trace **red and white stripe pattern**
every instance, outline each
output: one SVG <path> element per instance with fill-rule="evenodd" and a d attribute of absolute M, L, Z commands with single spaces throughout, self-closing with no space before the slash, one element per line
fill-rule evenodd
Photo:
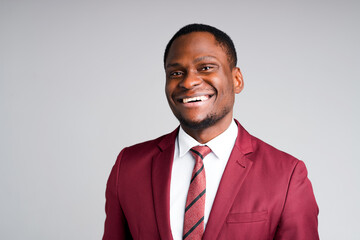
<path fill-rule="evenodd" d="M 196 162 L 192 175 L 192 177 L 188 192 L 185 211 L 184 222 L 183 235 L 183 239 L 190 240 L 201 240 L 204 230 L 204 211 L 205 207 L 206 185 L 205 171 L 204 167 L 203 160 L 207 154 L 211 152 L 210 148 L 206 146 L 196 146 L 190 149 L 190 151 L 195 158 Z"/>

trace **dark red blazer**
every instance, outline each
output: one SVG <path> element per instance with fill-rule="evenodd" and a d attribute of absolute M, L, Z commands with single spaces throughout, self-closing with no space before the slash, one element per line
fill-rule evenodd
<path fill-rule="evenodd" d="M 279 239 L 294 240 L 313 240 L 318 239 L 317 222 L 318 209 L 304 163 L 285 153 L 280 151 L 252 136 L 237 122 L 238 128 L 238 135 L 235 144 L 222 177 L 203 236 L 204 240 L 218 239 L 259 240 Z M 124 239 L 144 239 L 148 240 L 157 239 L 172 240 L 169 205 L 171 172 L 177 129 L 171 133 L 151 141 L 142 143 L 123 149 L 119 155 L 108 180 L 106 194 L 106 212 L 105 229 L 103 239 L 107 240 Z"/>

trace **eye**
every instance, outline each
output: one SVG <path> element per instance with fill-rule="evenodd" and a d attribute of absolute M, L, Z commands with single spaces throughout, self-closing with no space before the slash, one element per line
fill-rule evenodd
<path fill-rule="evenodd" d="M 209 63 L 204 63 L 206 64 L 202 64 L 198 67 L 198 71 L 200 72 L 209 73 L 216 71 L 216 70 L 218 67 L 218 65 L 217 64 Z"/>
<path fill-rule="evenodd" d="M 205 66 L 200 69 L 203 71 L 207 71 L 212 69 L 212 67 L 210 66 Z"/>
<path fill-rule="evenodd" d="M 174 72 L 170 72 L 169 76 L 171 77 L 175 77 L 180 76 L 184 73 L 180 71 L 172 71 Z"/>

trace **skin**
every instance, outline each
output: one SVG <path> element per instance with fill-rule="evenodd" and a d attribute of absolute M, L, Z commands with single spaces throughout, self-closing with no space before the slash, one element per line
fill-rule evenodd
<path fill-rule="evenodd" d="M 242 75 L 238 67 L 231 67 L 223 47 L 219 44 L 211 33 L 205 32 L 194 32 L 179 37 L 173 43 L 170 49 L 165 63 L 166 79 L 165 91 L 168 102 L 174 114 L 179 120 L 181 125 L 185 132 L 201 143 L 206 143 L 226 130 L 229 126 L 233 118 L 233 107 L 235 99 L 235 95 L 241 92 L 244 86 Z M 183 99 L 187 99 L 201 96 L 205 101 L 183 103 Z"/>

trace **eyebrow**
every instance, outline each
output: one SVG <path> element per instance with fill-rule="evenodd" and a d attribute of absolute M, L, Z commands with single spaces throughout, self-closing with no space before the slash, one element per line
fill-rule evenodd
<path fill-rule="evenodd" d="M 216 57 L 209 55 L 205 55 L 207 56 L 203 56 L 196 58 L 193 62 L 193 63 L 197 63 L 202 61 L 205 60 L 210 60 L 217 59 Z M 183 66 L 179 63 L 170 63 L 166 65 L 166 68 L 175 67 Z"/>
<path fill-rule="evenodd" d="M 202 56 L 195 59 L 193 62 L 196 63 L 204 60 L 217 59 L 216 57 L 209 55 L 205 55 L 207 56 Z"/>
<path fill-rule="evenodd" d="M 178 63 L 170 63 L 166 65 L 166 69 L 172 67 L 178 67 L 182 65 Z"/>

